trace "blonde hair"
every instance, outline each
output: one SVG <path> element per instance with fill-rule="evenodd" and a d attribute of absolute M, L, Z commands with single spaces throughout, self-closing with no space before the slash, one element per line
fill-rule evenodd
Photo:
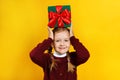
<path fill-rule="evenodd" d="M 70 62 L 70 58 L 71 60 L 69 53 L 67 53 L 68 66 L 68 72 L 74 72 L 74 70 L 75 66 Z"/>
<path fill-rule="evenodd" d="M 48 53 L 50 53 L 51 59 L 52 61 L 50 65 L 50 71 L 52 71 L 53 67 L 55 70 L 57 66 L 57 62 L 58 60 L 54 58 L 52 52 L 51 54 L 52 50 L 52 47 L 50 46 L 49 50 L 48 48 Z M 69 52 L 67 52 L 67 59 L 68 63 L 67 61 L 68 67 L 68 72 L 74 72 L 74 70 L 75 66 L 70 62 L 71 58 L 70 57 Z M 68 28 L 54 28 L 53 33 L 55 36 L 55 32 L 67 31 L 70 32 Z"/>

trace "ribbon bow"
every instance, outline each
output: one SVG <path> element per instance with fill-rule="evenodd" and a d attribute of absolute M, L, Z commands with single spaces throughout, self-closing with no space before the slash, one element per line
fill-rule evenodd
<path fill-rule="evenodd" d="M 58 23 L 58 27 L 64 27 L 64 22 L 66 24 L 70 24 L 71 22 L 70 17 L 71 19 L 70 11 L 69 13 L 68 9 L 66 9 L 62 11 L 62 6 L 56 6 L 56 12 L 54 12 L 50 11 L 49 14 L 49 21 L 48 26 L 52 28 L 54 27 L 56 23 Z"/>

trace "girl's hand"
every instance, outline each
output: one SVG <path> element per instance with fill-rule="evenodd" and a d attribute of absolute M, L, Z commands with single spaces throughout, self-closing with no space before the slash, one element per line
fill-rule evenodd
<path fill-rule="evenodd" d="M 71 24 L 70 31 L 70 37 L 74 36 L 72 28 L 72 26 Z"/>
<path fill-rule="evenodd" d="M 53 32 L 48 26 L 48 32 L 49 38 L 53 39 Z"/>

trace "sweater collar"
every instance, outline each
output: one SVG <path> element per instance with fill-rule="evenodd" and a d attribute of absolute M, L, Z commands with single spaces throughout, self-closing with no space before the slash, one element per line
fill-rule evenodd
<path fill-rule="evenodd" d="M 66 53 L 62 54 L 57 53 L 59 52 L 54 51 L 53 55 L 56 57 L 61 57 L 59 58 L 66 57 L 68 55 Z"/>

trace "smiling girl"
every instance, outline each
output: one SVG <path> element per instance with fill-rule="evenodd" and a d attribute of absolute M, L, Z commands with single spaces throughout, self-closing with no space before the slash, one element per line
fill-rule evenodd
<path fill-rule="evenodd" d="M 82 44 L 74 35 L 72 30 L 72 26 L 70 29 L 70 30 L 67 28 L 58 28 L 58 27 L 53 30 L 53 32 L 49 27 L 48 30 L 49 35 L 48 39 L 46 39 L 41 43 L 40 43 L 31 51 L 30 56 L 33 62 L 37 64 L 43 68 L 44 74 L 44 80 L 77 80 L 77 66 L 81 64 L 86 62 L 88 60 L 89 56 L 90 56 L 88 51 Z M 75 51 L 73 52 L 69 52 L 70 45 L 72 45 L 74 47 Z M 48 50 L 48 53 L 45 53 L 45 50 Z M 53 54 L 52 52 L 52 48 L 54 48 Z"/>

